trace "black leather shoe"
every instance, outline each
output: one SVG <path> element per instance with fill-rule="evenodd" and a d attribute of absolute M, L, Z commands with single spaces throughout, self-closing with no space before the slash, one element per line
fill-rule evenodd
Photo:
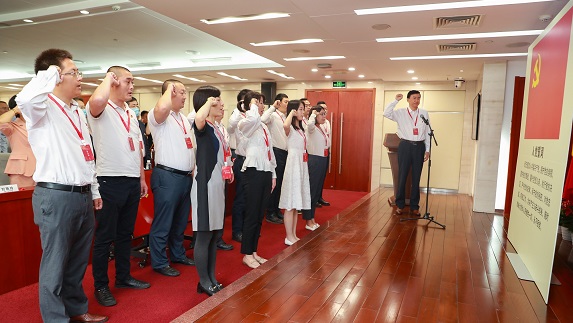
<path fill-rule="evenodd" d="M 266 216 L 266 221 L 275 224 L 283 224 L 283 220 L 279 219 L 276 214 L 270 214 Z"/>
<path fill-rule="evenodd" d="M 229 244 L 226 244 L 222 239 L 218 241 L 217 245 L 217 249 L 228 251 L 233 250 L 234 248 L 234 246 Z"/>
<path fill-rule="evenodd" d="M 221 291 L 224 287 L 221 283 L 218 283 L 213 286 L 218 290 L 216 291 Z"/>
<path fill-rule="evenodd" d="M 208 288 L 204 288 L 199 282 L 197 286 L 197 291 L 199 294 L 204 293 L 208 295 L 209 296 L 214 296 L 212 295 L 218 291 L 218 290 L 216 286 L 209 286 Z"/>
<path fill-rule="evenodd" d="M 101 323 L 109 321 L 107 316 L 95 315 L 97 314 L 84 313 L 86 314 L 74 316 L 70 318 L 70 322 L 73 323 Z"/>
<path fill-rule="evenodd" d="M 319 203 L 324 206 L 330 206 L 330 203 L 326 201 L 322 198 L 320 198 L 318 202 Z"/>
<path fill-rule="evenodd" d="M 190 266 L 194 266 L 195 264 L 194 260 L 187 257 L 182 258 L 177 260 L 172 260 L 173 263 L 177 263 Z"/>
<path fill-rule="evenodd" d="M 127 280 L 123 281 L 116 281 L 115 286 L 117 288 L 123 288 L 142 289 L 146 289 L 150 287 L 150 283 L 135 279 L 136 278 L 130 277 Z"/>
<path fill-rule="evenodd" d="M 180 275 L 180 272 L 177 270 L 169 266 L 165 266 L 167 267 L 159 268 L 154 268 L 153 270 L 163 275 L 171 277 L 175 277 Z"/>
<path fill-rule="evenodd" d="M 281 212 L 277 212 L 279 213 L 276 213 L 276 217 L 281 220 L 284 220 L 284 216 Z"/>
<path fill-rule="evenodd" d="M 106 307 L 113 306 L 117 304 L 116 300 L 112 294 L 108 286 L 95 290 L 94 293 L 96 299 L 99 304 Z"/>
<path fill-rule="evenodd" d="M 239 242 L 242 242 L 242 232 L 237 232 L 239 233 L 233 233 L 232 236 L 232 240 Z"/>
<path fill-rule="evenodd" d="M 318 202 L 316 202 L 315 206 L 316 208 L 320 208 L 323 206 Z"/>

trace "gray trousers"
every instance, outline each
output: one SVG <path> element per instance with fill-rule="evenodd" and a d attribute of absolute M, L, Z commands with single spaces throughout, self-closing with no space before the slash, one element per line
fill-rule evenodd
<path fill-rule="evenodd" d="M 33 194 L 32 201 L 35 223 L 39 228 L 43 253 L 40 266 L 39 281 L 39 299 L 41 315 L 44 322 L 69 322 L 70 317 L 87 313 L 88 309 L 88 300 L 83 289 L 82 283 L 88 262 L 95 223 L 91 191 L 85 194 L 48 189 L 36 186 Z"/>

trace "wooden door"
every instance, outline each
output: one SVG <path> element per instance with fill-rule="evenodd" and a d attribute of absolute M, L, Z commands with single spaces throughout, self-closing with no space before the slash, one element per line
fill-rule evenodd
<path fill-rule="evenodd" d="M 367 90 L 306 90 L 306 96 L 313 105 L 320 101 L 325 101 L 328 107 L 328 116 L 332 129 L 331 157 L 324 188 L 358 191 L 369 191 L 371 178 L 373 113 L 374 101 L 374 89 Z"/>

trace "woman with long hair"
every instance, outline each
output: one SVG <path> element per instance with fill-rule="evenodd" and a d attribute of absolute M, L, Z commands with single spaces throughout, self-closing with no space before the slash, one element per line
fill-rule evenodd
<path fill-rule="evenodd" d="M 286 233 L 285 244 L 291 245 L 300 240 L 296 235 L 297 215 L 297 210 L 311 210 L 311 202 L 309 176 L 307 162 L 308 162 L 307 139 L 302 122 L 304 114 L 304 104 L 298 100 L 290 100 L 287 106 L 287 118 L 285 119 L 283 127 L 288 138 L 288 155 L 286 163 L 281 192 L 279 207 L 285 210 L 284 215 L 284 221 Z"/>

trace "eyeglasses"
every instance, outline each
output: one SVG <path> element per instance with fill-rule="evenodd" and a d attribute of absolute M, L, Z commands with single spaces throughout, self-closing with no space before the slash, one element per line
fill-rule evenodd
<path fill-rule="evenodd" d="M 74 71 L 66 73 L 62 73 L 61 75 L 69 75 L 73 76 L 77 78 L 79 78 L 83 77 L 83 73 L 79 71 L 74 70 Z"/>

